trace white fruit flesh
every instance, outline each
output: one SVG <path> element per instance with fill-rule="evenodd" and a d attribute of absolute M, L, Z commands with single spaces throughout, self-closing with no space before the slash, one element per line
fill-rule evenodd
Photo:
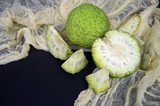
<path fill-rule="evenodd" d="M 105 68 L 103 68 L 98 71 L 94 73 L 87 76 L 86 75 L 86 79 L 91 88 L 97 93 L 101 93 L 106 91 L 110 88 L 110 84 L 109 71 Z"/>
<path fill-rule="evenodd" d="M 59 34 L 54 28 L 53 26 L 49 25 L 46 31 L 46 42 L 49 49 L 49 50 L 54 57 L 57 58 L 61 59 L 62 60 L 66 60 L 72 53 L 72 51 L 69 46 L 62 38 Z"/>
<path fill-rule="evenodd" d="M 105 66 L 110 72 L 110 75 L 113 77 L 121 77 L 129 74 L 134 72 L 139 66 L 141 59 L 141 50 L 137 41 L 137 40 L 132 37 L 131 36 L 130 34 L 120 31 L 113 30 L 108 32 L 107 32 L 103 40 L 101 39 L 100 38 L 95 41 L 92 47 L 92 55 L 95 62 L 97 66 L 101 68 Z"/>
<path fill-rule="evenodd" d="M 85 68 L 88 63 L 88 60 L 86 58 L 82 49 L 81 49 L 77 51 L 71 55 L 69 59 L 64 62 L 61 67 L 67 72 L 73 74 L 80 72 L 83 68 Z"/>

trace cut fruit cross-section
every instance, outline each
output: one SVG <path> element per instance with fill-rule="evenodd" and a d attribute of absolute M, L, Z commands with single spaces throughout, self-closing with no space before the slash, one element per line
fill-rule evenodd
<path fill-rule="evenodd" d="M 121 31 L 113 30 L 106 33 L 104 38 L 103 39 L 99 38 L 96 40 L 92 46 L 92 56 L 94 61 L 96 65 L 100 68 L 106 67 L 106 69 L 108 69 L 110 73 L 110 76 L 115 77 L 122 77 L 130 74 L 134 72 L 139 67 L 141 60 L 141 49 L 137 40 L 128 33 Z"/>

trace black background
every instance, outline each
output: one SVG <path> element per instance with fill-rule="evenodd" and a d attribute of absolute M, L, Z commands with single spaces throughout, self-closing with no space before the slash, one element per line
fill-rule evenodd
<path fill-rule="evenodd" d="M 0 68 L 0 106 L 73 106 L 74 102 L 74 101 L 78 96 L 79 93 L 83 90 L 87 89 L 88 85 L 85 79 L 85 75 L 86 76 L 92 72 L 96 66 L 94 64 L 92 60 L 91 53 L 85 53 L 86 56 L 89 61 L 89 62 L 86 68 L 81 71 L 80 73 L 73 75 L 67 73 L 61 68 L 61 64 L 65 61 L 62 61 L 58 59 L 56 59 L 48 52 L 37 50 L 32 47 L 29 53 L 29 56 L 21 60 L 7 64 L 8 65 L 1 65 Z"/>
<path fill-rule="evenodd" d="M 56 59 L 48 52 L 43 51 L 34 49 L 32 46 L 31 49 L 29 53 L 29 56 L 21 60 L 7 64 L 8 65 L 0 65 L 0 106 L 73 106 L 74 102 L 78 96 L 79 93 L 83 90 L 87 89 L 88 85 L 85 79 L 85 75 L 86 76 L 92 72 L 96 66 L 95 65 L 92 59 L 91 54 L 92 53 L 85 53 L 86 56 L 89 61 L 89 63 L 86 68 L 81 71 L 80 73 L 73 75 L 67 73 L 61 68 L 61 64 L 65 61 L 62 61 L 58 59 Z"/>

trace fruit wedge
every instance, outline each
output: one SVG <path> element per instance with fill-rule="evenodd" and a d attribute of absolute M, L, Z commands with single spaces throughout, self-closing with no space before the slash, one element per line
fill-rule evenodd
<path fill-rule="evenodd" d="M 150 68 L 151 62 L 151 55 L 149 54 L 144 54 L 142 57 L 140 68 L 144 70 L 148 70 Z"/>
<path fill-rule="evenodd" d="M 79 72 L 87 66 L 88 62 L 88 60 L 86 58 L 82 49 L 81 49 L 77 51 L 72 54 L 69 59 L 64 62 L 61 67 L 67 72 L 73 74 L 78 73 Z"/>
<path fill-rule="evenodd" d="M 53 26 L 49 25 L 47 28 L 46 33 L 46 37 L 45 35 L 46 39 L 46 42 L 50 52 L 54 57 L 62 60 L 65 60 L 69 58 L 73 52 L 72 51 L 68 44 L 64 41 L 57 31 L 55 30 Z"/>
<path fill-rule="evenodd" d="M 90 87 L 97 93 L 102 93 L 106 91 L 110 88 L 110 81 L 111 79 L 109 77 L 109 71 L 105 68 L 103 68 L 98 71 L 94 73 L 87 76 L 86 75 L 86 79 Z"/>

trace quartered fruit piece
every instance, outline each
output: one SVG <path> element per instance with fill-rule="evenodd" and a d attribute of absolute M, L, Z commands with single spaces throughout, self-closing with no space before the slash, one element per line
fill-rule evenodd
<path fill-rule="evenodd" d="M 69 59 L 64 62 L 61 67 L 67 72 L 73 74 L 78 73 L 79 72 L 87 66 L 88 62 L 88 60 L 86 58 L 82 49 L 81 49 L 77 51 L 72 54 Z"/>
<path fill-rule="evenodd" d="M 92 51 L 92 56 L 95 63 L 99 68 L 106 67 L 106 69 L 108 69 L 110 73 L 110 76 L 115 77 L 122 77 L 130 74 L 134 72 L 139 67 L 141 59 L 141 49 L 137 40 L 128 33 L 121 31 L 113 30 L 106 33 L 104 38 L 103 39 L 99 38 L 93 43 L 91 51 Z"/>
<path fill-rule="evenodd" d="M 46 33 L 46 42 L 50 52 L 54 57 L 59 59 L 64 60 L 68 59 L 73 52 L 72 51 L 68 44 L 64 41 L 57 31 L 55 30 L 53 26 L 49 25 L 47 28 Z"/>
<path fill-rule="evenodd" d="M 151 55 L 149 54 L 144 54 L 142 57 L 140 68 L 143 70 L 148 70 L 150 68 L 151 60 Z"/>
<path fill-rule="evenodd" d="M 86 75 L 86 79 L 90 87 L 97 93 L 102 93 L 106 91 L 110 88 L 110 81 L 111 79 L 109 77 L 109 71 L 105 68 L 103 68 L 98 71 L 94 73 L 87 76 Z"/>
<path fill-rule="evenodd" d="M 136 14 L 130 18 L 129 21 L 128 21 L 122 26 L 117 30 L 119 30 L 127 32 L 131 34 L 131 35 L 135 33 L 135 32 L 138 28 L 141 20 L 141 17 L 137 14 Z"/>

